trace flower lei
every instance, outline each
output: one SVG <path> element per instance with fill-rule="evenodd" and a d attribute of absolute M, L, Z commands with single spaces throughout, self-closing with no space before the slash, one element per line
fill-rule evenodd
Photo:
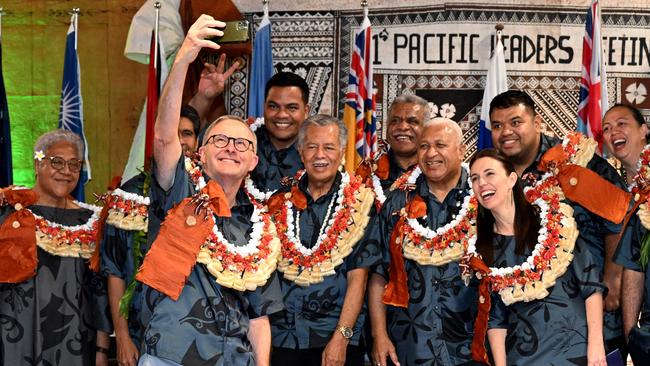
<path fill-rule="evenodd" d="M 473 193 L 469 179 L 469 168 L 466 163 L 461 166 L 468 174 L 469 193 L 465 196 L 460 210 L 449 223 L 435 230 L 430 229 L 420 224 L 416 218 L 408 218 L 406 211 L 402 210 L 400 214 L 406 217 L 406 224 L 404 228 L 403 249 L 404 257 L 413 260 L 422 265 L 440 266 L 459 259 L 464 255 L 470 241 L 475 235 L 476 228 L 477 200 Z M 413 187 L 421 172 L 418 166 L 407 178 L 404 187 Z"/>
<path fill-rule="evenodd" d="M 71 226 L 59 224 L 48 220 L 28 209 L 34 216 L 36 220 L 36 240 L 37 244 L 40 248 L 53 255 L 65 257 L 80 257 L 86 259 L 91 257 L 95 249 L 95 241 L 97 229 L 99 224 L 98 220 L 101 209 L 100 207 L 76 201 L 74 201 L 78 206 L 92 211 L 93 213 L 85 224 Z"/>
<path fill-rule="evenodd" d="M 142 196 L 135 193 L 127 192 L 118 188 L 113 191 L 110 198 L 107 203 L 109 208 L 107 220 L 107 223 L 121 229 L 132 231 L 147 231 L 148 215 L 148 210 L 150 203 L 149 197 Z"/>
<path fill-rule="evenodd" d="M 204 264 L 220 285 L 240 291 L 248 290 L 253 291 L 259 286 L 263 286 L 276 268 L 280 249 L 280 242 L 276 234 L 276 230 L 267 207 L 260 202 L 269 198 L 256 190 L 249 190 L 248 187 L 254 187 L 247 177 L 246 192 L 254 207 L 251 217 L 253 224 L 252 231 L 248 243 L 243 246 L 234 245 L 226 240 L 216 224 L 198 254 L 197 262 Z M 200 165 L 193 162 L 191 158 L 185 157 L 185 166 L 198 193 L 206 184 Z"/>
<path fill-rule="evenodd" d="M 263 117 L 261 117 L 255 118 L 253 121 L 252 117 L 248 119 L 249 127 L 250 128 L 252 132 L 256 132 L 256 130 L 263 126 L 265 121 Z"/>
<path fill-rule="evenodd" d="M 366 226 L 369 220 L 368 214 L 375 201 L 371 190 L 363 185 L 361 180 L 344 172 L 337 192 L 334 212 L 330 220 L 326 221 L 327 229 L 320 234 L 313 248 L 307 248 L 303 246 L 297 234 L 299 223 L 294 221 L 293 204 L 290 199 L 293 194 L 289 193 L 284 195 L 285 201 L 275 215 L 278 236 L 282 244 L 282 255 L 277 267 L 283 273 L 285 278 L 301 286 L 306 286 L 322 282 L 325 276 L 335 275 L 335 270 L 352 251 L 356 244 L 363 235 Z M 298 172 L 294 180 L 294 185 L 304 175 L 304 170 Z"/>
<path fill-rule="evenodd" d="M 491 267 L 487 275 L 491 291 L 498 292 L 506 306 L 521 301 L 527 302 L 544 298 L 549 294 L 547 289 L 553 286 L 558 278 L 565 273 L 573 258 L 573 251 L 578 234 L 577 226 L 573 217 L 573 209 L 568 205 L 562 202 L 564 195 L 555 176 L 546 173 L 539 182 L 532 188 L 527 188 L 525 193 L 528 200 L 540 208 L 540 228 L 537 243 L 533 251 L 522 264 L 509 267 L 497 268 Z M 475 238 L 468 247 L 469 256 L 476 255 Z M 480 274 L 476 272 L 477 278 L 481 278 Z"/>
<path fill-rule="evenodd" d="M 634 177 L 632 183 L 629 187 L 630 192 L 634 195 L 634 199 L 638 205 L 638 209 L 636 213 L 643 227 L 648 230 L 642 239 L 641 243 L 639 264 L 645 269 L 650 259 L 650 143 L 643 148 L 640 154 L 639 160 L 637 164 L 637 172 Z"/>
<path fill-rule="evenodd" d="M 598 145 L 596 141 L 576 131 L 571 131 L 563 139 L 562 144 L 565 157 L 564 163 L 573 164 L 585 167 L 592 158 Z"/>

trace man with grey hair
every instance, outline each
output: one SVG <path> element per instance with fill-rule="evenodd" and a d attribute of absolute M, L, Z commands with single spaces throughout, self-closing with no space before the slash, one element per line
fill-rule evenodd
<path fill-rule="evenodd" d="M 345 151 L 347 132 L 343 123 L 338 119 L 323 115 L 316 115 L 305 120 L 299 130 L 297 147 L 306 172 L 273 196 L 268 204 L 274 214 L 282 249 L 282 257 L 278 265 L 285 308 L 286 311 L 270 315 L 273 341 L 272 365 L 359 365 L 363 364 L 363 350 L 360 346 L 360 333 L 365 316 L 364 301 L 368 268 L 381 262 L 381 254 L 378 247 L 361 242 L 373 205 L 374 197 L 370 189 L 364 186 L 357 177 L 339 171 Z"/>
<path fill-rule="evenodd" d="M 454 240 L 445 238 L 447 231 L 439 233 L 435 230 L 448 224 L 462 211 L 465 198 L 470 193 L 469 174 L 461 165 L 466 148 L 462 143 L 462 133 L 456 122 L 445 118 L 436 118 L 425 123 L 417 143 L 418 170 L 414 188 L 409 183 L 396 188 L 384 204 L 379 215 L 373 217 L 366 240 L 378 242 L 384 253 L 385 262 L 371 275 L 368 292 L 373 341 L 373 361 L 375 365 L 385 366 L 389 360 L 398 365 L 432 364 L 437 365 L 459 365 L 471 362 L 471 346 L 477 294 L 475 285 L 465 286 L 460 276 L 461 272 L 458 262 L 464 247 L 457 242 L 455 246 L 460 252 L 449 251 L 442 255 L 442 250 L 431 244 L 435 240 L 444 243 Z M 435 234 L 422 235 L 421 231 L 431 231 Z"/>
<path fill-rule="evenodd" d="M 380 147 L 381 153 L 372 161 L 366 159 L 357 170 L 357 174 L 368 180 L 370 172 L 378 178 L 381 184 L 382 191 L 388 190 L 392 185 L 394 181 L 417 164 L 417 148 L 416 144 L 423 125 L 430 115 L 430 108 L 426 100 L 416 95 L 401 95 L 394 99 L 389 109 L 388 116 L 384 124 L 386 131 L 386 141 L 389 146 L 388 150 L 385 146 Z M 383 196 L 383 192 L 377 192 L 378 198 Z M 370 185 L 370 180 L 365 181 Z"/>
<path fill-rule="evenodd" d="M 143 328 L 141 365 L 268 365 L 270 350 L 270 328 L 268 315 L 282 309 L 282 301 L 274 269 L 279 247 L 270 217 L 256 196 L 242 188 L 244 180 L 257 164 L 256 140 L 247 123 L 235 116 L 221 116 L 206 129 L 203 147 L 199 148 L 200 164 L 195 165 L 183 156 L 178 134 L 179 115 L 186 72 L 203 47 L 218 49 L 218 44 L 205 38 L 222 35 L 225 24 L 207 15 L 202 15 L 191 27 L 176 57 L 163 91 L 155 127 L 154 158 L 149 215 L 149 248 L 136 277 L 142 288 L 132 305 L 139 309 L 138 320 Z"/>

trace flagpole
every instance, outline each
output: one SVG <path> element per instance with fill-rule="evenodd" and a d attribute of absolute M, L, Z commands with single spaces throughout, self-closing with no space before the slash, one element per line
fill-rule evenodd
<path fill-rule="evenodd" d="M 73 20 L 74 34 L 75 32 L 74 41 L 74 46 L 75 52 L 77 49 L 78 29 L 78 17 L 80 12 L 80 8 L 73 8 L 72 10 Z"/>
<path fill-rule="evenodd" d="M 2 7 L 0 7 L 0 43 L 2 40 L 2 18 L 4 14 L 4 8 Z"/>
<path fill-rule="evenodd" d="M 504 29 L 504 25 L 501 23 L 497 23 L 495 26 L 496 32 L 497 42 L 501 41 L 502 35 L 502 30 Z"/>
<path fill-rule="evenodd" d="M 364 17 L 368 17 L 368 11 L 369 13 L 368 6 L 368 1 L 366 0 L 362 0 L 361 2 L 361 6 L 363 10 Z"/>
<path fill-rule="evenodd" d="M 269 13 L 269 8 L 268 6 L 269 0 L 262 0 L 263 8 L 264 17 L 267 17 L 268 19 Z"/>
<path fill-rule="evenodd" d="M 154 3 L 155 13 L 154 34 L 154 68 L 158 69 L 157 68 L 158 58 L 158 48 L 159 26 L 159 19 L 160 13 L 161 3 L 157 1 L 157 2 Z"/>

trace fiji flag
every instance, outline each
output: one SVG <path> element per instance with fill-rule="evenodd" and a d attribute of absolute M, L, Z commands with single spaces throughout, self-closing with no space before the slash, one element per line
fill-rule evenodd
<path fill-rule="evenodd" d="M 377 132 L 376 134 L 375 96 L 373 82 L 371 25 L 367 13 L 367 8 L 364 8 L 364 18 L 359 29 L 355 34 L 349 74 L 349 81 L 344 108 L 343 120 L 348 131 L 348 136 L 345 167 L 348 172 L 353 172 L 362 160 L 373 156 L 378 149 Z"/>
<path fill-rule="evenodd" d="M 600 11 L 598 0 L 593 0 L 587 14 L 583 43 L 582 72 L 578 113 L 577 130 L 590 137 L 594 138 L 599 144 L 600 151 L 602 151 L 602 117 L 604 113 L 608 109 L 607 84 L 605 70 L 602 59 L 602 52 L 600 26 Z"/>
<path fill-rule="evenodd" d="M 274 72 L 272 55 L 271 34 L 271 25 L 268 13 L 268 5 L 264 4 L 264 15 L 255 34 L 252 57 L 251 73 L 249 91 L 248 117 L 263 117 L 264 113 L 264 95 L 266 83 L 270 79 Z"/>
<path fill-rule="evenodd" d="M 11 143 L 9 117 L 6 94 L 2 70 L 2 46 L 0 41 L 0 188 L 13 184 L 12 171 L 12 160 Z"/>
<path fill-rule="evenodd" d="M 84 187 L 87 181 L 91 179 L 91 175 L 90 166 L 88 158 L 88 147 L 83 128 L 83 107 L 80 84 L 80 71 L 77 50 L 77 20 L 78 14 L 72 14 L 71 23 L 67 33 L 62 88 L 62 93 L 59 118 L 59 128 L 69 130 L 79 135 L 83 140 L 85 149 L 84 154 L 84 165 L 80 175 L 78 184 L 73 193 L 74 197 L 79 201 L 83 202 L 85 200 Z"/>
<path fill-rule="evenodd" d="M 481 114 L 479 124 L 479 131 L 477 149 L 480 150 L 493 147 L 491 135 L 491 125 L 489 115 L 489 107 L 491 102 L 494 97 L 508 90 L 503 46 L 501 41 L 500 30 L 497 33 L 497 39 L 495 47 L 489 63 L 484 92 L 481 110 Z"/>

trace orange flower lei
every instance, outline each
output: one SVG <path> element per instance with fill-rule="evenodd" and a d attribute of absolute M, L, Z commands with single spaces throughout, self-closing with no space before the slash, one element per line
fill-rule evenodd
<path fill-rule="evenodd" d="M 519 301 L 527 302 L 544 298 L 548 295 L 547 289 L 553 286 L 557 278 L 565 273 L 573 258 L 573 249 L 578 236 L 578 232 L 571 207 L 561 202 L 564 197 L 556 177 L 550 174 L 546 174 L 535 187 L 526 190 L 526 196 L 529 202 L 533 202 L 541 208 L 540 219 L 542 223 L 537 244 L 531 255 L 522 264 L 511 267 L 499 268 L 491 267 L 487 273 L 490 290 L 499 293 L 506 306 Z M 473 243 L 467 251 L 470 256 L 477 255 Z M 477 272 L 477 277 L 482 277 Z"/>
<path fill-rule="evenodd" d="M 63 225 L 52 222 L 32 212 L 35 218 L 36 228 L 36 238 L 37 244 L 40 248 L 53 255 L 67 257 L 79 257 L 87 259 L 91 257 L 95 249 L 96 242 L 95 241 L 99 224 L 98 219 L 101 208 L 91 205 L 75 201 L 78 206 L 93 211 L 92 215 L 85 224 L 73 226 Z"/>
<path fill-rule="evenodd" d="M 284 277 L 302 286 L 322 282 L 325 276 L 333 275 L 336 269 L 351 252 L 354 246 L 362 236 L 366 225 L 369 219 L 368 214 L 374 202 L 372 191 L 368 188 L 355 176 L 350 177 L 344 172 L 340 188 L 335 213 L 321 241 L 315 247 L 310 249 L 304 248 L 294 233 L 294 225 L 299 226 L 299 222 L 293 223 L 293 200 L 298 199 L 297 195 L 302 193 L 296 189 L 282 196 L 283 202 L 274 215 L 278 236 L 282 244 L 282 254 L 278 269 L 284 273 Z M 304 172 L 300 170 L 294 179 L 294 188 Z M 324 225 L 328 222 L 326 217 Z"/>
<path fill-rule="evenodd" d="M 237 246 L 230 243 L 224 238 L 215 223 L 213 230 L 208 236 L 197 257 L 197 262 L 205 264 L 208 270 L 220 285 L 240 291 L 248 290 L 253 291 L 259 286 L 263 286 L 276 268 L 278 258 L 280 254 L 280 243 L 277 237 L 275 226 L 271 219 L 271 215 L 266 206 L 260 203 L 258 199 L 244 186 L 247 195 L 254 206 L 254 210 L 251 216 L 253 227 L 249 242 L 244 246 Z M 200 164 L 189 157 L 185 157 L 185 166 L 191 181 L 196 185 L 197 193 L 205 183 Z"/>
<path fill-rule="evenodd" d="M 468 182 L 470 191 L 463 201 L 460 212 L 453 218 L 451 222 L 435 230 L 428 229 L 419 224 L 416 217 L 412 217 L 403 209 L 400 214 L 407 217 L 403 229 L 404 236 L 403 245 L 404 257 L 411 259 L 422 265 L 429 265 L 440 266 L 459 259 L 464 255 L 469 244 L 469 240 L 475 235 L 475 231 L 478 202 L 471 189 L 471 182 Z M 400 190 L 410 190 L 421 173 L 421 169 L 417 168 L 408 175 L 400 177 Z M 469 180 L 469 167 L 464 163 L 461 169 L 466 169 Z M 412 200 L 423 200 L 417 194 Z"/>
<path fill-rule="evenodd" d="M 108 212 L 107 223 L 124 230 L 140 230 L 147 231 L 149 201 L 149 197 L 141 196 L 137 194 L 124 191 L 118 188 L 114 190 L 106 200 L 109 210 Z"/>

